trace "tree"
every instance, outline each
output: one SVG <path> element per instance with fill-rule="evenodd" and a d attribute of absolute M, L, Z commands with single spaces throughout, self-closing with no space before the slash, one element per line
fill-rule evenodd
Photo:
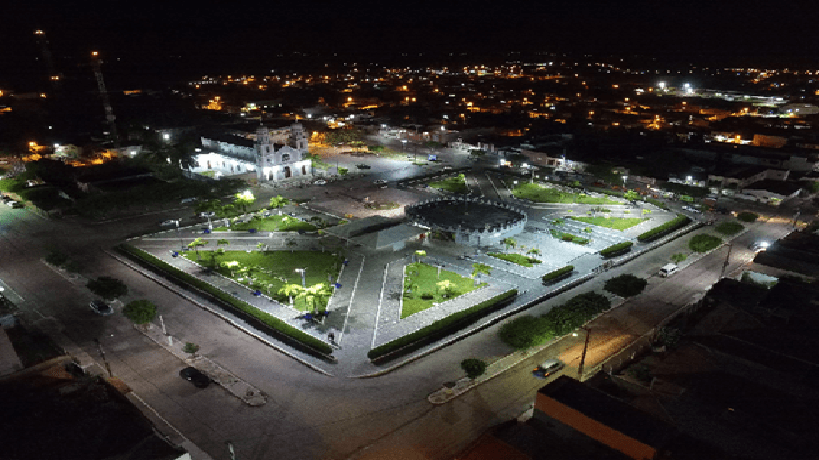
<path fill-rule="evenodd" d="M 217 240 L 217 245 L 228 245 L 230 244 L 229 240 L 222 238 Z"/>
<path fill-rule="evenodd" d="M 255 201 L 255 197 L 252 192 L 246 191 L 241 193 L 237 193 L 235 196 L 234 205 L 240 208 L 245 212 L 247 212 L 247 208 L 252 205 Z"/>
<path fill-rule="evenodd" d="M 636 192 L 634 190 L 630 190 L 626 192 L 625 191 L 624 198 L 628 201 L 633 203 L 639 199 L 640 195 Z"/>
<path fill-rule="evenodd" d="M 95 294 L 103 298 L 104 300 L 111 301 L 119 297 L 126 295 L 128 291 L 127 286 L 121 280 L 105 276 L 95 279 L 90 279 L 85 286 Z"/>
<path fill-rule="evenodd" d="M 466 372 L 468 378 L 473 380 L 481 375 L 485 373 L 487 367 L 487 363 L 480 359 L 474 358 L 468 358 L 463 360 L 460 364 L 461 368 Z"/>
<path fill-rule="evenodd" d="M 157 307 L 150 300 L 136 300 L 126 304 L 123 310 L 123 315 L 136 324 L 140 325 L 149 323 L 156 317 Z"/>
<path fill-rule="evenodd" d="M 692 251 L 699 252 L 706 252 L 713 249 L 717 247 L 722 243 L 722 239 L 718 237 L 712 235 L 706 234 L 699 234 L 692 237 L 689 241 L 689 247 Z"/>
<path fill-rule="evenodd" d="M 182 351 L 189 354 L 193 355 L 200 349 L 199 345 L 196 344 L 191 342 L 185 342 L 185 344 L 183 347 Z"/>
<path fill-rule="evenodd" d="M 208 244 L 208 241 L 204 240 L 201 238 L 197 238 L 186 246 L 190 249 L 194 249 L 197 255 L 197 259 L 201 260 L 199 249 L 200 246 L 204 246 Z"/>
<path fill-rule="evenodd" d="M 270 208 L 277 209 L 282 207 L 288 204 L 289 202 L 288 198 L 284 198 L 280 195 L 271 198 L 270 201 Z"/>
<path fill-rule="evenodd" d="M 310 309 L 314 311 L 317 309 L 316 306 L 323 303 L 326 304 L 327 300 L 332 295 L 332 291 L 330 290 L 329 286 L 323 283 L 318 283 L 300 291 L 297 297 L 302 298 Z"/>
<path fill-rule="evenodd" d="M 538 318 L 530 316 L 523 316 L 504 324 L 501 328 L 499 333 L 501 340 L 516 349 L 520 350 L 529 348 L 540 344 L 552 336 L 548 328 L 548 323 Z"/>
<path fill-rule="evenodd" d="M 625 274 L 609 279 L 605 282 L 604 289 L 609 292 L 622 297 L 630 297 L 641 293 L 645 288 L 647 284 L 647 280 L 635 276 L 631 274 Z"/>
<path fill-rule="evenodd" d="M 331 145 L 344 144 L 351 144 L 355 142 L 361 142 L 363 138 L 363 133 L 357 129 L 336 129 L 327 133 L 326 138 L 326 142 Z"/>
<path fill-rule="evenodd" d="M 741 212 L 737 215 L 737 219 L 744 222 L 748 222 L 749 223 L 754 222 L 758 219 L 759 215 L 755 213 L 744 211 L 746 212 Z"/>
<path fill-rule="evenodd" d="M 235 271 L 239 268 L 240 264 L 238 261 L 223 261 L 222 263 L 221 261 L 221 266 L 229 269 L 231 273 L 231 277 L 235 277 Z"/>
<path fill-rule="evenodd" d="M 289 296 L 290 306 L 293 306 L 293 302 L 294 296 L 298 296 L 304 289 L 300 284 L 288 283 L 283 286 L 283 287 L 279 289 L 278 294 L 280 295 Z"/>
<path fill-rule="evenodd" d="M 515 248 L 517 244 L 517 242 L 514 238 L 508 237 L 501 240 L 501 243 L 505 245 L 508 251 L 509 247 Z"/>
<path fill-rule="evenodd" d="M 446 279 L 435 284 L 438 286 L 438 291 L 443 293 L 445 297 L 451 297 L 456 292 L 454 284 L 450 280 Z"/>
<path fill-rule="evenodd" d="M 491 275 L 491 267 L 485 264 L 479 263 L 473 263 L 472 266 L 473 270 L 471 275 L 475 281 L 476 286 L 477 284 L 477 277 L 481 274 L 486 274 L 487 276 Z"/>

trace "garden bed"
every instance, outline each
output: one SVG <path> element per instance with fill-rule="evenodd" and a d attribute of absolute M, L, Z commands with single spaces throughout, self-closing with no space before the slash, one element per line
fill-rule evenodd
<path fill-rule="evenodd" d="M 530 183 L 518 184 L 513 188 L 512 193 L 516 198 L 530 200 L 534 202 L 545 203 L 585 204 L 622 204 L 621 202 L 605 198 L 600 198 L 592 197 L 582 193 L 563 192 L 551 187 L 545 187 L 538 184 Z"/>
<path fill-rule="evenodd" d="M 438 268 L 419 262 L 407 265 L 404 269 L 404 289 L 401 314 L 402 319 L 411 315 L 430 308 L 433 304 L 450 300 L 486 285 L 486 283 L 476 285 L 472 278 L 464 277 L 456 273 L 442 269 L 438 277 Z M 445 285 L 439 284 L 445 281 L 449 281 Z"/>
<path fill-rule="evenodd" d="M 570 219 L 596 226 L 614 229 L 622 231 L 640 224 L 650 219 L 646 217 L 606 217 L 598 216 L 596 217 L 570 217 Z"/>
<path fill-rule="evenodd" d="M 243 301 L 193 276 L 178 269 L 150 254 L 131 245 L 123 244 L 117 246 L 116 250 L 134 261 L 184 287 L 191 288 L 209 299 L 221 305 L 244 320 L 254 327 L 272 334 L 287 343 L 297 348 L 330 361 L 335 361 L 330 355 L 332 347 L 326 343 Z"/>
<path fill-rule="evenodd" d="M 513 289 L 435 322 L 412 333 L 398 338 L 374 348 L 366 354 L 375 363 L 381 363 L 416 350 L 431 343 L 442 339 L 456 331 L 470 324 L 494 310 L 507 304 L 516 296 L 517 290 Z"/>
<path fill-rule="evenodd" d="M 495 258 L 517 264 L 523 266 L 528 267 L 532 267 L 536 264 L 540 264 L 542 262 L 539 260 L 525 255 L 517 254 L 495 253 L 487 253 L 487 255 Z"/>

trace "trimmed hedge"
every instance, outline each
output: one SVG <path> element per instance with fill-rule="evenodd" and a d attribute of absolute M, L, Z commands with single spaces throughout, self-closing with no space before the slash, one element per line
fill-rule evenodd
<path fill-rule="evenodd" d="M 610 246 L 600 251 L 600 255 L 604 257 L 609 257 L 621 252 L 623 253 L 628 252 L 633 244 L 632 242 L 622 242 Z"/>
<path fill-rule="evenodd" d="M 569 265 L 553 271 L 546 274 L 542 276 L 542 280 L 544 284 L 557 281 L 573 273 L 575 267 Z"/>
<path fill-rule="evenodd" d="M 270 329 L 279 336 L 283 336 L 291 342 L 313 351 L 317 351 L 325 355 L 332 353 L 331 346 L 267 313 L 201 280 L 172 266 L 152 255 L 142 250 L 127 244 L 120 244 L 116 248 L 119 252 L 151 269 L 158 271 L 169 277 L 178 284 L 192 287 L 205 293 L 220 303 L 231 308 L 242 316 Z"/>
<path fill-rule="evenodd" d="M 691 218 L 683 215 L 677 215 L 676 218 L 666 223 L 651 229 L 637 236 L 638 241 L 643 242 L 649 242 L 661 237 L 671 232 L 687 225 L 691 222 Z"/>
<path fill-rule="evenodd" d="M 433 341 L 438 340 L 482 316 L 492 308 L 512 298 L 517 295 L 517 290 L 513 289 L 466 309 L 448 316 L 407 335 L 403 336 L 374 348 L 367 353 L 368 358 L 374 361 L 387 356 L 394 357 L 417 349 Z"/>

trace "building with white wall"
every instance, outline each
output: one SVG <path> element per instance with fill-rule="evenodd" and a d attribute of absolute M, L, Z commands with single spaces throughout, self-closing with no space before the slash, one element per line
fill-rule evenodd
<path fill-rule="evenodd" d="M 307 157 L 307 136 L 302 125 L 297 123 L 286 127 L 272 128 L 262 125 L 256 128 L 255 133 L 247 135 L 225 134 L 201 136 L 202 152 L 196 155 L 193 172 L 201 173 L 212 170 L 215 177 L 238 175 L 254 172 L 260 182 L 285 180 L 293 177 L 312 176 L 312 163 Z"/>

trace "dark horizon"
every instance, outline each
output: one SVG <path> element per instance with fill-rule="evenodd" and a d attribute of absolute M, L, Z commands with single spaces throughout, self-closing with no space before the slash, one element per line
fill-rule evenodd
<path fill-rule="evenodd" d="M 577 59 L 588 53 L 600 58 L 612 55 L 629 59 L 642 55 L 662 65 L 692 64 L 700 66 L 773 66 L 812 67 L 819 56 L 819 33 L 813 25 L 819 22 L 819 9 L 788 8 L 782 1 L 772 8 L 769 3 L 756 0 L 719 2 L 718 6 L 701 0 L 679 5 L 658 5 L 647 2 L 595 5 L 590 2 L 529 2 L 512 0 L 501 4 L 486 2 L 411 2 L 395 6 L 354 0 L 341 5 L 318 3 L 289 4 L 264 7 L 224 5 L 199 7 L 128 5 L 95 9 L 83 6 L 28 3 L 11 6 L 4 11 L 5 25 L 0 34 L 2 40 L 0 85 L 22 88 L 48 74 L 33 33 L 37 28 L 45 31 L 58 73 L 68 74 L 87 62 L 92 49 L 100 52 L 113 85 L 123 76 L 134 82 L 166 82 L 200 75 L 269 71 L 277 66 L 308 66 L 347 57 L 368 62 L 445 62 L 463 52 L 475 58 L 503 57 L 508 51 L 570 53 Z M 307 52 L 306 58 L 284 59 L 294 52 Z"/>

